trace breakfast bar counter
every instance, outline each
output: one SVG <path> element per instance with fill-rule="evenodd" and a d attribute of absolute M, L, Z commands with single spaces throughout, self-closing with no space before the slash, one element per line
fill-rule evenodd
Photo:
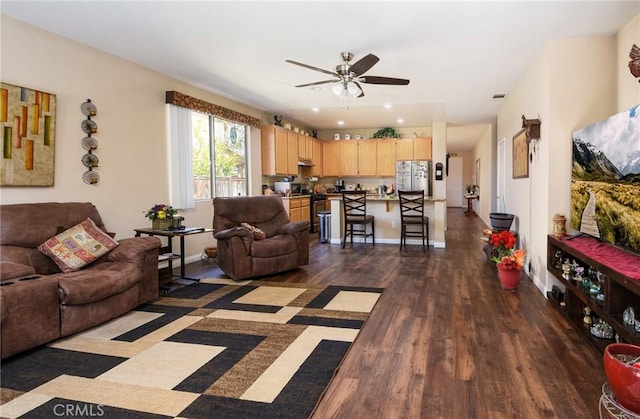
<path fill-rule="evenodd" d="M 398 196 L 392 195 L 381 195 L 372 194 L 367 196 L 367 214 L 375 216 L 375 243 L 400 244 L 400 208 Z M 424 214 L 429 217 L 429 244 L 439 248 L 446 247 L 445 235 L 446 221 L 446 198 L 425 197 L 425 205 Z M 331 203 L 331 244 L 341 244 L 343 229 L 342 199 L 341 195 L 332 194 L 327 196 Z M 406 244 L 422 244 L 418 239 L 408 239 Z M 354 241 L 362 241 L 362 238 L 356 237 Z"/>

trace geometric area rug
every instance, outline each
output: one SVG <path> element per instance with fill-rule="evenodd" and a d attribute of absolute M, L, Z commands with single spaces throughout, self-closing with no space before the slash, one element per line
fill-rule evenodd
<path fill-rule="evenodd" d="M 184 287 L 107 323 L 2 361 L 0 368 L 0 417 L 6 418 L 98 417 L 114 418 L 306 418 L 312 414 L 348 350 L 381 295 L 383 288 L 372 288 L 250 281 L 239 282 L 222 279 L 202 279 L 199 284 Z"/>

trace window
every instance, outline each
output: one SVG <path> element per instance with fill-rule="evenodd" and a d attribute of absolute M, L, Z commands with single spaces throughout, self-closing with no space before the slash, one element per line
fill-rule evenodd
<path fill-rule="evenodd" d="M 246 158 L 248 127 L 238 123 L 192 111 L 191 113 L 193 149 L 194 200 L 201 200 L 211 199 L 216 196 L 247 196 L 247 162 Z"/>

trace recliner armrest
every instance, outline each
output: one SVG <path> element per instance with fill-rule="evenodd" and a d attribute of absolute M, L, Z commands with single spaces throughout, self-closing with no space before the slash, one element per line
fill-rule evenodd
<path fill-rule="evenodd" d="M 247 229 L 242 227 L 233 227 L 214 233 L 214 238 L 217 240 L 229 239 L 233 237 L 239 237 L 243 239 L 246 238 L 251 238 L 253 241 L 253 233 Z"/>
<path fill-rule="evenodd" d="M 276 234 L 286 234 L 294 236 L 298 235 L 302 232 L 306 230 L 308 231 L 310 227 L 310 223 L 307 221 L 301 221 L 297 222 L 291 222 L 280 227 L 278 229 Z"/>

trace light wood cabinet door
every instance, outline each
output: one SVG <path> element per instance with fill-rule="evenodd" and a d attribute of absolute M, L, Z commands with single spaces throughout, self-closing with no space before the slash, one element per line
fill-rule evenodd
<path fill-rule="evenodd" d="M 414 160 L 414 140 L 411 138 L 407 138 L 403 139 L 396 139 L 396 160 Z"/>
<path fill-rule="evenodd" d="M 322 141 L 322 166 L 323 176 L 341 176 L 342 161 L 341 154 L 341 141 Z"/>
<path fill-rule="evenodd" d="M 310 216 L 310 198 L 307 197 L 299 199 L 301 200 L 300 215 L 301 221 L 306 221 L 310 222 L 311 221 Z"/>
<path fill-rule="evenodd" d="M 396 154 L 396 139 L 383 139 L 377 141 L 377 176 L 395 176 Z"/>
<path fill-rule="evenodd" d="M 305 141 L 306 159 L 311 160 L 313 159 L 314 150 L 313 149 L 313 145 L 314 141 L 312 137 L 306 136 L 305 137 Z"/>
<path fill-rule="evenodd" d="M 299 207 L 297 208 L 290 208 L 290 222 L 295 222 L 302 221 L 301 214 L 301 208 Z"/>
<path fill-rule="evenodd" d="M 357 140 L 357 142 L 358 176 L 373 176 L 377 175 L 377 150 L 378 140 Z"/>
<path fill-rule="evenodd" d="M 312 150 L 313 148 L 312 157 L 312 162 L 313 166 L 311 172 L 313 176 L 323 176 L 322 163 L 323 159 L 322 152 L 322 141 L 314 139 L 312 141 Z"/>
<path fill-rule="evenodd" d="M 432 137 L 418 137 L 413 140 L 414 142 L 413 153 L 414 155 L 413 160 L 432 160 Z"/>
<path fill-rule="evenodd" d="M 294 175 L 298 175 L 298 134 L 291 131 L 287 131 L 287 174 Z"/>
<path fill-rule="evenodd" d="M 354 140 L 346 140 L 338 142 L 341 144 L 342 165 L 341 176 L 358 176 L 358 142 Z"/>
<path fill-rule="evenodd" d="M 261 158 L 262 166 L 262 174 L 267 176 L 278 175 L 285 175 L 289 174 L 288 170 L 287 161 L 288 156 L 287 153 L 287 131 L 281 128 L 274 126 L 263 126 L 261 129 L 261 148 L 262 154 Z"/>

